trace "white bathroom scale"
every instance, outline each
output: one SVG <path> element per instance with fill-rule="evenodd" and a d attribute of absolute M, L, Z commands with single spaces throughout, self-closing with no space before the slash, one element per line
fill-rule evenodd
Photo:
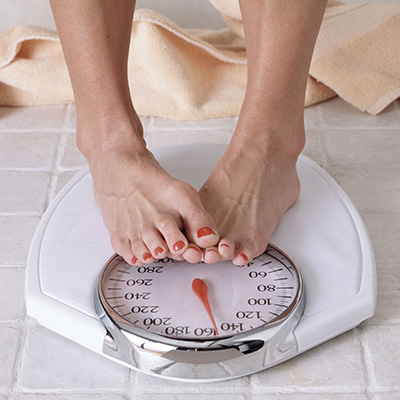
<path fill-rule="evenodd" d="M 204 263 L 191 264 L 166 258 L 141 267 L 128 266 L 112 249 L 108 232 L 103 223 L 101 213 L 93 197 L 91 177 L 87 167 L 80 171 L 60 192 L 45 213 L 34 235 L 28 258 L 25 288 L 27 313 L 45 327 L 91 350 L 121 364 L 145 373 L 174 380 L 211 382 L 236 378 L 274 366 L 355 327 L 374 314 L 376 299 L 376 275 L 373 251 L 367 230 L 358 212 L 346 194 L 328 174 L 309 158 L 300 156 L 297 166 L 302 188 L 297 203 L 287 211 L 264 253 L 244 266 L 236 266 L 229 262 L 208 265 Z M 162 166 L 173 176 L 191 183 L 196 189 L 200 188 L 226 149 L 226 145 L 202 144 L 155 148 L 151 149 Z"/>

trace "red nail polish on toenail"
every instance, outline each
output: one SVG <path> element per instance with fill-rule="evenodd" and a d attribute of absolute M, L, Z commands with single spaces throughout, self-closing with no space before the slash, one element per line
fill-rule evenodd
<path fill-rule="evenodd" d="M 241 257 L 246 261 L 248 261 L 248 257 L 243 253 L 241 253 Z"/>
<path fill-rule="evenodd" d="M 165 251 L 164 250 L 162 247 L 157 247 L 155 250 L 155 252 L 156 256 L 157 256 Z"/>
<path fill-rule="evenodd" d="M 152 255 L 150 253 L 146 253 L 144 254 L 143 255 L 143 259 L 146 260 L 152 258 Z"/>
<path fill-rule="evenodd" d="M 228 245 L 224 243 L 219 246 L 221 247 L 228 247 L 229 249 L 229 245 Z"/>
<path fill-rule="evenodd" d="M 131 262 L 133 263 L 131 264 L 136 264 L 138 261 L 137 257 L 135 256 L 133 257 Z"/>
<path fill-rule="evenodd" d="M 201 253 L 200 249 L 196 247 L 192 246 L 187 247 L 191 249 L 192 249 L 198 252 L 199 253 Z"/>
<path fill-rule="evenodd" d="M 213 249 L 207 249 L 207 251 L 209 251 L 210 253 L 210 251 L 218 253 L 217 252 L 217 250 Z"/>
<path fill-rule="evenodd" d="M 215 234 L 214 230 L 213 232 L 209 227 L 203 227 L 199 229 L 197 234 L 198 236 L 198 238 L 200 238 L 204 236 L 209 236 L 207 235 Z"/>
<path fill-rule="evenodd" d="M 176 242 L 173 246 L 173 250 L 175 251 L 179 251 L 183 248 L 185 247 L 185 243 L 183 241 L 180 241 Z"/>

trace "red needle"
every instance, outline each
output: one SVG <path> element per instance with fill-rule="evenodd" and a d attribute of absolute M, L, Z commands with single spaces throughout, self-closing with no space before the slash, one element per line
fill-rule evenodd
<path fill-rule="evenodd" d="M 217 327 L 214 319 L 208 299 L 207 292 L 207 287 L 206 283 L 202 280 L 198 278 L 197 278 L 193 280 L 192 285 L 192 289 L 194 292 L 198 297 L 202 303 L 213 325 L 217 335 L 219 335 Z"/>

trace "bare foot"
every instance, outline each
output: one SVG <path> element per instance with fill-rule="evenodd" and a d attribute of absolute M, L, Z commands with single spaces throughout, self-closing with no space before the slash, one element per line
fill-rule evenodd
<path fill-rule="evenodd" d="M 114 250 L 124 258 L 127 263 L 138 265 L 149 263 L 169 255 L 192 262 L 199 262 L 202 256 L 202 248 L 217 245 L 219 238 L 216 226 L 212 218 L 205 210 L 195 189 L 185 182 L 173 178 L 161 167 L 152 154 L 146 148 L 142 135 L 142 129 L 139 119 L 135 115 L 134 120 L 123 123 L 114 119 L 103 121 L 101 129 L 106 135 L 100 134 L 96 137 L 102 142 L 100 146 L 96 144 L 89 146 L 81 130 L 78 142 L 81 150 L 87 158 L 94 183 L 95 197 L 102 211 L 104 222 L 111 236 L 111 243 Z"/>
<path fill-rule="evenodd" d="M 235 134 L 228 148 L 210 176 L 199 192 L 203 204 L 218 226 L 219 233 L 221 238 L 217 247 L 213 247 L 204 251 L 204 262 L 211 263 L 231 259 L 235 265 L 243 265 L 262 253 L 266 249 L 271 235 L 278 226 L 285 211 L 295 203 L 299 195 L 300 185 L 296 169 L 296 163 L 299 152 L 285 151 L 284 147 L 280 151 L 279 146 L 268 144 L 264 146 L 256 140 L 239 134 Z"/>

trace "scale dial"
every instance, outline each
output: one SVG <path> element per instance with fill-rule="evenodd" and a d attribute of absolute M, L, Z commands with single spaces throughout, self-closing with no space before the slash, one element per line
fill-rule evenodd
<path fill-rule="evenodd" d="M 236 266 L 230 262 L 209 265 L 204 263 L 192 264 L 167 258 L 139 267 L 128 265 L 119 255 L 114 255 L 104 267 L 99 279 L 99 296 L 104 309 L 116 324 L 133 327 L 172 339 L 214 340 L 248 332 L 261 327 L 273 324 L 286 318 L 297 303 L 301 294 L 301 281 L 299 273 L 293 262 L 281 251 L 270 244 L 266 251 L 258 257 L 243 266 Z"/>

